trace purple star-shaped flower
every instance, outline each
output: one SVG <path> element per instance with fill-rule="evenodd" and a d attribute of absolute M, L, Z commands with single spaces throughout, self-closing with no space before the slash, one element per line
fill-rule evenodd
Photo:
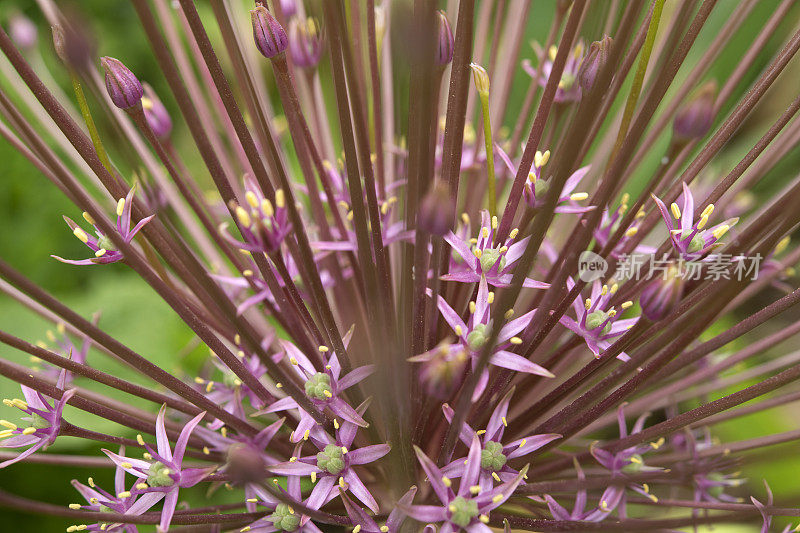
<path fill-rule="evenodd" d="M 488 291 L 488 284 L 485 277 L 481 277 L 476 300 L 470 303 L 470 315 L 466 323 L 440 295 L 438 302 L 438 307 L 443 317 L 453 330 L 458 339 L 457 343 L 451 345 L 447 349 L 453 351 L 461 350 L 469 354 L 474 368 L 480 356 L 480 352 L 491 334 L 490 303 L 494 295 Z M 494 351 L 489 360 L 489 364 L 511 370 L 529 373 L 545 377 L 555 377 L 548 370 L 507 349 L 521 341 L 515 336 L 526 328 L 535 315 L 535 309 L 507 323 L 501 328 Z M 489 379 L 488 369 L 484 369 L 472 397 L 476 400 L 484 391 Z M 442 347 L 437 347 L 429 351 L 411 358 L 411 362 L 427 362 L 435 358 Z"/>
<path fill-rule="evenodd" d="M 298 444 L 294 457 L 290 461 L 271 466 L 269 470 L 277 475 L 298 476 L 310 476 L 315 485 L 309 497 L 309 506 L 321 506 L 337 496 L 336 485 L 348 489 L 354 496 L 375 513 L 380 510 L 375 499 L 361 480 L 354 467 L 374 462 L 389 453 L 391 448 L 389 444 L 379 444 L 351 449 L 359 426 L 346 420 L 337 428 L 333 439 L 317 425 L 303 438 L 310 440 L 320 452 L 306 456 L 298 455 L 304 443 Z M 359 416 L 366 408 L 366 403 L 359 407 Z"/>
<path fill-rule="evenodd" d="M 557 213 L 566 213 L 579 214 L 593 210 L 596 206 L 581 206 L 576 202 L 587 199 L 589 194 L 582 192 L 573 192 L 582 179 L 588 174 L 591 166 L 585 166 L 575 171 L 566 181 L 559 196 L 558 202 L 554 210 Z M 541 208 L 544 204 L 544 199 L 549 187 L 549 181 L 541 178 L 542 170 L 549 159 L 550 151 L 543 153 L 537 151 L 534 162 L 523 190 L 524 199 L 530 208 Z M 495 147 L 498 154 L 512 176 L 516 175 L 517 169 L 506 152 L 496 144 Z"/>
<path fill-rule="evenodd" d="M 544 499 L 552 515 L 554 520 L 571 521 L 579 521 L 596 522 L 601 521 L 607 517 L 608 513 L 597 508 L 587 511 L 585 510 L 587 501 L 587 491 L 584 487 L 577 490 L 575 499 L 575 503 L 571 512 L 558 503 L 554 498 L 547 494 L 544 495 Z M 585 475 L 579 464 L 575 460 L 575 466 L 577 473 L 578 479 L 581 483 L 586 479 Z"/>
<path fill-rule="evenodd" d="M 566 61 L 564 68 L 554 99 L 558 103 L 566 103 L 575 102 L 581 100 L 582 92 L 578 80 L 578 73 L 583 60 L 585 44 L 581 39 L 573 48 Z M 538 80 L 534 79 L 540 86 L 545 87 L 551 74 L 557 51 L 557 47 L 551 45 L 544 60 Z M 523 69 L 532 77 L 536 77 L 536 70 L 531 64 L 529 60 L 524 60 L 522 64 Z M 541 47 L 536 55 L 541 56 Z"/>
<path fill-rule="evenodd" d="M 443 238 L 453 247 L 454 254 L 449 273 L 441 277 L 442 280 L 465 282 L 479 282 L 483 276 L 490 285 L 497 287 L 505 287 L 510 285 L 512 278 L 514 265 L 524 252 L 529 236 L 512 244 L 518 233 L 517 229 L 513 229 L 503 245 L 494 245 L 494 234 L 497 228 L 497 217 L 490 217 L 488 210 L 482 210 L 481 215 L 481 228 L 478 238 L 469 240 L 459 237 L 452 231 Z M 544 289 L 550 286 L 546 283 L 540 282 L 530 278 L 524 278 L 523 287 Z"/>
<path fill-rule="evenodd" d="M 306 394 L 313 404 L 321 410 L 328 408 L 335 415 L 360 427 L 367 427 L 367 424 L 358 412 L 339 396 L 341 392 L 358 383 L 370 375 L 374 369 L 374 365 L 367 365 L 356 368 L 346 375 L 341 377 L 341 366 L 335 353 L 331 353 L 323 371 L 318 371 L 307 357 L 291 342 L 281 340 L 280 343 L 298 375 L 304 381 Z M 295 409 L 299 410 L 300 420 L 297 427 L 292 436 L 292 441 L 297 442 L 309 431 L 316 426 L 316 422 L 311 415 L 301 408 L 293 398 L 287 396 L 279 400 L 257 414 L 270 413 Z"/>
<path fill-rule="evenodd" d="M 63 392 L 59 400 L 50 400 L 39 392 L 25 386 L 21 386 L 25 400 L 17 399 L 2 401 L 6 405 L 18 408 L 29 416 L 22 419 L 30 421 L 30 425 L 23 428 L 3 419 L 0 424 L 7 429 L 0 431 L 0 439 L 4 439 L 0 444 L 0 448 L 14 448 L 31 446 L 14 458 L 0 463 L 1 469 L 24 459 L 37 451 L 54 443 L 61 430 L 63 409 L 71 397 L 76 393 L 76 389 L 64 390 L 66 382 L 66 370 L 61 370 L 56 386 Z"/>
<path fill-rule="evenodd" d="M 261 518 L 245 527 L 240 531 L 267 533 L 278 531 L 287 531 L 302 533 L 323 533 L 313 522 L 308 515 L 298 514 L 292 506 L 280 500 L 273 494 L 262 486 L 254 486 L 254 492 L 257 504 L 265 506 L 274 512 Z M 277 479 L 274 487 L 286 496 L 310 509 L 318 509 L 322 505 L 317 501 L 312 499 L 313 495 L 304 500 L 302 496 L 301 481 L 301 476 L 289 476 L 286 481 L 288 489 L 284 490 L 277 483 Z"/>
<path fill-rule="evenodd" d="M 524 467 L 514 478 L 489 490 L 482 490 L 479 484 L 481 465 L 482 446 L 476 435 L 472 441 L 457 492 L 453 488 L 453 482 L 419 448 L 415 447 L 417 457 L 441 505 L 410 505 L 398 503 L 398 507 L 410 517 L 424 523 L 440 524 L 439 533 L 453 533 L 462 529 L 470 533 L 491 533 L 492 529 L 487 526 L 490 512 L 504 503 L 522 481 L 529 467 Z"/>
<path fill-rule="evenodd" d="M 162 497 L 157 493 L 148 493 L 141 496 L 127 493 L 125 486 L 125 470 L 117 466 L 115 472 L 115 480 L 114 494 L 109 493 L 95 484 L 91 477 L 88 486 L 73 479 L 71 483 L 75 488 L 87 501 L 88 505 L 71 504 L 69 508 L 101 512 L 110 512 L 122 514 L 139 515 L 150 509 Z M 128 533 L 135 533 L 139 530 L 133 524 L 109 523 L 101 521 L 95 524 L 88 525 L 87 531 L 104 531 L 108 532 L 121 531 Z M 125 448 L 121 446 L 119 454 L 124 456 Z"/>
<path fill-rule="evenodd" d="M 279 189 L 275 191 L 274 203 L 265 197 L 257 183 L 251 176 L 246 175 L 244 179 L 246 206 L 239 205 L 234 208 L 243 240 L 236 239 L 227 230 L 228 224 L 224 222 L 220 227 L 220 234 L 235 246 L 240 249 L 255 253 L 271 253 L 279 249 L 282 242 L 291 230 L 284 192 Z"/>
<path fill-rule="evenodd" d="M 663 439 L 654 443 L 636 445 L 614 453 L 602 449 L 595 443 L 590 447 L 590 451 L 593 456 L 602 466 L 610 471 L 612 478 L 624 478 L 629 474 L 660 471 L 664 469 L 645 465 L 642 456 L 646 453 L 660 447 L 663 443 Z M 626 487 L 656 502 L 657 498 L 649 492 L 649 487 L 645 484 L 628 482 L 621 484 L 614 484 L 605 489 L 600 499 L 599 509 L 607 515 L 617 508 L 620 518 L 626 518 L 626 498 L 625 493 Z M 627 427 L 622 405 L 618 411 L 618 419 L 620 438 L 628 437 Z M 645 414 L 636 420 L 630 434 L 640 433 L 649 414 Z"/>
<path fill-rule="evenodd" d="M 612 235 L 618 231 L 621 220 L 628 208 L 628 203 L 629 196 L 626 192 L 623 196 L 619 206 L 611 213 L 606 209 L 603 211 L 601 221 L 597 228 L 594 230 L 593 235 L 602 249 L 610 240 Z M 628 244 L 638 231 L 641 220 L 644 215 L 644 211 L 640 210 L 628 228 L 610 253 L 611 256 L 618 259 L 624 257 L 623 250 L 628 249 Z M 638 254 L 648 255 L 652 255 L 656 253 L 656 248 L 644 245 L 637 245 L 633 251 Z"/>
<path fill-rule="evenodd" d="M 168 530 L 177 504 L 180 489 L 194 486 L 210 474 L 217 467 L 201 468 L 183 468 L 182 463 L 187 444 L 192 432 L 206 414 L 204 411 L 189 421 L 182 430 L 175 444 L 174 450 L 170 448 L 169 440 L 167 436 L 164 421 L 166 405 L 163 405 L 158 414 L 156 424 L 157 451 L 141 439 L 138 439 L 152 458 L 151 460 L 136 459 L 119 455 L 106 449 L 102 450 L 116 465 L 137 478 L 134 488 L 129 494 L 156 494 L 150 497 L 157 501 L 164 498 L 159 529 L 164 532 Z"/>
<path fill-rule="evenodd" d="M 699 220 L 694 223 L 694 200 L 691 192 L 687 185 L 683 183 L 683 203 L 682 210 L 677 203 L 673 203 L 668 210 L 665 204 L 656 196 L 652 196 L 660 211 L 669 232 L 669 236 L 673 247 L 682 259 L 689 261 L 695 261 L 704 257 L 711 251 L 718 246 L 717 241 L 734 225 L 738 222 L 738 218 L 732 218 L 710 228 L 706 228 L 708 220 L 714 209 L 714 205 L 710 204 L 704 209 Z"/>
<path fill-rule="evenodd" d="M 116 249 L 111 239 L 102 232 L 88 213 L 84 213 L 84 218 L 92 225 L 97 236 L 91 236 L 69 217 L 64 218 L 74 235 L 91 249 L 96 257 L 80 260 L 68 260 L 54 255 L 50 256 L 61 262 L 76 265 L 85 265 L 106 264 L 118 262 L 123 259 L 123 254 Z M 126 197 L 118 201 L 116 211 L 117 217 L 116 230 L 126 243 L 130 243 L 138 232 L 155 216 L 153 215 L 146 217 L 140 221 L 131 229 L 132 206 L 135 187 L 134 185 L 130 190 Z"/>
<path fill-rule="evenodd" d="M 502 440 L 506 425 L 506 416 L 513 391 L 506 394 L 494 410 L 489 420 L 485 430 L 477 432 L 467 424 L 463 424 L 459 434 L 460 439 L 468 448 L 477 437 L 482 445 L 479 484 L 482 490 L 488 490 L 492 488 L 495 482 L 500 483 L 512 481 L 520 473 L 507 464 L 509 460 L 524 456 L 561 437 L 559 434 L 548 434 L 534 435 L 519 439 L 503 445 Z M 466 467 L 463 457 L 451 462 L 442 469 L 443 473 L 449 478 L 458 478 L 464 475 Z M 450 405 L 444 404 L 443 411 L 446 418 L 452 425 L 454 412 Z"/>
<path fill-rule="evenodd" d="M 612 340 L 623 335 L 638 321 L 639 317 L 627 319 L 620 319 L 616 309 L 607 306 L 616 290 L 616 284 L 609 289 L 607 285 L 603 285 L 599 280 L 595 280 L 592 286 L 591 297 L 582 302 L 578 297 L 572 304 L 576 314 L 576 319 L 564 315 L 558 320 L 561 324 L 580 336 L 584 338 L 585 342 L 596 358 L 601 357 L 602 353 L 612 344 Z M 621 360 L 626 361 L 630 358 L 623 352 L 616 357 Z M 567 287 L 570 291 L 575 284 L 571 279 L 567 279 Z M 623 311 L 631 306 L 631 302 L 624 302 L 621 306 Z"/>

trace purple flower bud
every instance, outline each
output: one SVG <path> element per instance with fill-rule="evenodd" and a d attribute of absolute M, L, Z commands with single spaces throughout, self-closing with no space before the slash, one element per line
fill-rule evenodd
<path fill-rule="evenodd" d="M 139 104 L 144 94 L 143 86 L 136 76 L 120 61 L 114 58 L 108 57 L 101 57 L 101 63 L 105 72 L 105 80 L 107 91 L 114 105 L 122 109 L 128 109 Z"/>
<path fill-rule="evenodd" d="M 38 32 L 34 23 L 22 14 L 14 14 L 9 21 L 9 32 L 10 36 L 16 45 L 21 49 L 26 50 L 34 48 L 37 42 L 37 36 Z"/>
<path fill-rule="evenodd" d="M 715 81 L 710 81 L 703 85 L 693 99 L 678 111 L 673 123 L 673 133 L 678 141 L 684 142 L 704 137 L 711 127 L 714 117 L 713 113 L 717 92 L 717 85 Z"/>
<path fill-rule="evenodd" d="M 322 53 L 323 40 L 317 21 L 312 18 L 308 18 L 304 23 L 294 18 L 290 24 L 289 50 L 293 61 L 297 66 L 305 68 L 313 68 L 318 64 Z"/>
<path fill-rule="evenodd" d="M 288 38 L 284 29 L 280 24 L 264 6 L 260 4 L 250 11 L 254 38 L 256 46 L 262 55 L 268 58 L 272 58 L 286 50 L 288 46 Z"/>
<path fill-rule="evenodd" d="M 643 314 L 648 320 L 655 321 L 660 320 L 676 308 L 680 301 L 682 296 L 684 285 L 684 280 L 675 265 L 671 265 L 663 275 L 658 276 L 649 282 L 642 292 L 639 301 Z"/>
<path fill-rule="evenodd" d="M 455 204 L 452 199 L 447 184 L 439 180 L 437 180 L 423 198 L 420 207 L 418 217 L 418 223 L 421 229 L 433 235 L 445 236 L 452 228 L 455 215 Z"/>
<path fill-rule="evenodd" d="M 454 52 L 454 39 L 453 34 L 445 13 L 441 9 L 438 13 L 438 39 L 437 60 L 437 64 L 444 67 L 452 61 Z"/>
<path fill-rule="evenodd" d="M 420 380 L 428 395 L 441 399 L 447 399 L 460 384 L 463 378 L 469 358 L 464 348 L 459 345 L 451 345 L 443 344 L 429 352 L 429 357 L 424 358 L 420 371 Z"/>
<path fill-rule="evenodd" d="M 147 122 L 156 137 L 161 140 L 168 138 L 172 130 L 172 122 L 167 110 L 155 93 L 150 85 L 145 83 L 143 84 L 144 90 L 144 96 L 142 99 L 142 105 Z"/>
<path fill-rule="evenodd" d="M 593 86 L 598 73 L 608 60 L 611 46 L 613 43 L 612 37 L 606 36 L 601 40 L 592 42 L 587 53 L 582 62 L 577 75 L 579 84 L 583 91 L 589 91 Z"/>

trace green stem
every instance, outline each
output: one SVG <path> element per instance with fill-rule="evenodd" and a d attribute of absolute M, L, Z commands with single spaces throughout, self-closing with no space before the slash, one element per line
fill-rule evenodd
<path fill-rule="evenodd" d="M 484 141 L 487 161 L 488 183 L 488 194 L 489 212 L 492 217 L 497 215 L 496 181 L 493 150 L 493 142 L 490 118 L 489 109 L 488 95 L 480 94 L 482 109 L 484 132 Z"/>
<path fill-rule="evenodd" d="M 622 120 L 612 155 L 609 159 L 609 164 L 615 157 L 620 148 L 629 128 L 642 87 L 649 60 L 654 44 L 665 0 L 655 0 L 651 19 L 649 25 L 648 30 L 632 85 L 626 103 Z"/>
<path fill-rule="evenodd" d="M 69 71 L 73 88 L 83 118 L 88 130 L 92 142 L 95 148 L 101 162 L 108 172 L 114 175 L 111 162 L 101 140 L 97 129 L 88 106 L 86 98 L 79 79 L 73 71 Z"/>

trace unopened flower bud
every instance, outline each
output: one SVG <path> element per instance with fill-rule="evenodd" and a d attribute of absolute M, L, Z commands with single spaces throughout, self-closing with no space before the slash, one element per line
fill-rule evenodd
<path fill-rule="evenodd" d="M 488 74 L 485 68 L 475 63 L 471 63 L 470 67 L 472 70 L 474 83 L 478 92 L 481 97 L 488 97 L 490 88 L 490 83 Z"/>
<path fill-rule="evenodd" d="M 289 49 L 292 60 L 297 66 L 305 68 L 311 68 L 316 67 L 320 60 L 322 53 L 323 45 L 323 41 L 319 26 L 316 20 L 312 18 L 308 18 L 304 23 L 294 18 L 290 23 L 289 42 Z"/>
<path fill-rule="evenodd" d="M 711 127 L 714 117 L 713 113 L 717 92 L 717 84 L 713 80 L 702 86 L 697 95 L 678 111 L 673 123 L 673 132 L 676 140 L 684 142 L 704 137 Z"/>
<path fill-rule="evenodd" d="M 593 42 L 590 46 L 587 54 L 584 58 L 582 62 L 577 75 L 579 84 L 583 91 L 589 91 L 593 86 L 598 73 L 604 66 L 607 62 L 613 41 L 611 37 L 605 36 L 602 40 Z"/>
<path fill-rule="evenodd" d="M 108 57 L 101 57 L 101 63 L 105 72 L 105 80 L 107 91 L 114 105 L 122 109 L 128 109 L 135 106 L 140 103 L 144 93 L 143 86 L 136 76 L 120 61 L 114 58 Z"/>
<path fill-rule="evenodd" d="M 18 13 L 12 16 L 9 22 L 9 34 L 16 46 L 23 50 L 28 50 L 36 47 L 38 31 L 34 23 L 22 14 Z"/>
<path fill-rule="evenodd" d="M 680 301 L 682 296 L 684 285 L 684 280 L 680 273 L 675 265 L 671 265 L 663 275 L 658 276 L 651 280 L 641 293 L 639 301 L 643 314 L 648 320 L 655 321 L 660 320 L 676 308 Z"/>
<path fill-rule="evenodd" d="M 95 56 L 95 48 L 87 34 L 74 29 L 73 25 L 69 24 L 62 25 L 58 24 L 51 27 L 52 32 L 54 48 L 57 55 L 65 65 L 75 70 L 81 71 L 87 68 L 88 64 L 93 63 Z"/>
<path fill-rule="evenodd" d="M 149 126 L 157 138 L 161 140 L 168 138 L 172 130 L 172 123 L 171 118 L 167 110 L 155 93 L 150 85 L 145 83 L 143 84 L 144 90 L 144 97 L 141 99 L 145 117 Z"/>
<path fill-rule="evenodd" d="M 425 231 L 433 235 L 443 236 L 451 230 L 455 216 L 455 204 L 450 194 L 449 188 L 443 181 L 437 180 L 423 198 L 420 206 L 418 218 L 418 225 Z"/>
<path fill-rule="evenodd" d="M 234 444 L 228 449 L 227 456 L 227 462 L 225 468 L 225 472 L 235 484 L 254 483 L 262 481 L 267 477 L 264 460 L 261 454 L 250 446 L 243 444 Z"/>
<path fill-rule="evenodd" d="M 437 57 L 437 65 L 444 67 L 452 61 L 454 52 L 454 37 L 445 13 L 441 9 L 438 13 L 438 34 Z"/>
<path fill-rule="evenodd" d="M 289 40 L 287 35 L 284 29 L 274 17 L 263 5 L 259 4 L 251 12 L 251 18 L 254 38 L 256 46 L 261 54 L 268 58 L 272 58 L 283 52 L 287 49 Z"/>

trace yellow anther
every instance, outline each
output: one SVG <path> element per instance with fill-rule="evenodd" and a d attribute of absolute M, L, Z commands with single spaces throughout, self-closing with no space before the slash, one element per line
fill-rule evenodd
<path fill-rule="evenodd" d="M 285 207 L 285 195 L 283 189 L 279 189 L 275 191 L 275 204 L 277 208 L 281 208 Z"/>
<path fill-rule="evenodd" d="M 331 392 L 327 390 L 323 390 L 323 394 L 328 398 L 332 398 L 332 396 L 333 396 Z"/>
<path fill-rule="evenodd" d="M 137 434 L 136 439 L 138 443 L 140 446 L 144 446 L 145 444 L 144 440 L 141 434 Z"/>
<path fill-rule="evenodd" d="M 625 236 L 630 237 L 632 237 L 638 233 L 638 228 L 636 227 L 631 227 L 625 232 Z"/>
<path fill-rule="evenodd" d="M 489 518 L 486 514 L 483 514 L 479 515 L 479 517 L 480 522 L 487 524 L 489 523 Z"/>
<path fill-rule="evenodd" d="M 643 490 L 647 493 L 649 493 L 650 492 L 649 487 L 650 486 L 646 483 L 644 483 L 642 484 Z"/>
<path fill-rule="evenodd" d="M 385 525 L 384 525 L 379 528 L 381 532 L 382 533 L 388 533 L 389 531 L 389 527 Z M 800 525 L 797 527 L 800 528 Z"/>
<path fill-rule="evenodd" d="M 601 295 L 605 295 L 608 294 L 608 286 L 604 284 L 601 289 Z"/>
<path fill-rule="evenodd" d="M 616 310 L 612 308 L 608 313 L 607 313 L 609 317 L 613 317 L 616 316 L 617 312 Z"/>
<path fill-rule="evenodd" d="M 307 441 L 310 435 L 310 429 L 309 431 L 308 429 L 304 431 L 303 438 L 304 441 Z"/>
<path fill-rule="evenodd" d="M 258 208 L 259 206 L 259 201 L 257 195 L 252 191 L 248 190 L 245 194 L 245 198 L 248 204 L 253 208 Z"/>
<path fill-rule="evenodd" d="M 460 337 L 461 336 L 463 335 L 463 328 L 459 325 L 457 325 L 455 329 L 455 331 L 456 335 Z"/>
<path fill-rule="evenodd" d="M 526 438 L 523 438 L 520 442 L 518 447 L 521 448 L 526 444 Z"/>
<path fill-rule="evenodd" d="M 94 489 L 95 485 L 94 481 L 92 477 L 89 477 L 87 481 L 89 486 Z"/>
<path fill-rule="evenodd" d="M 317 473 L 312 471 L 310 475 L 310 477 L 312 484 L 317 482 Z"/>
<path fill-rule="evenodd" d="M 654 503 L 658 503 L 658 498 L 654 495 L 652 494 L 648 494 L 649 497 Z"/>
<path fill-rule="evenodd" d="M 470 313 L 474 313 L 476 308 L 476 305 L 474 301 L 471 301 L 469 304 L 469 309 Z"/>
<path fill-rule="evenodd" d="M 293 365 L 297 366 L 298 364 L 298 362 L 296 358 L 294 357 L 290 357 L 290 363 Z"/>
<path fill-rule="evenodd" d="M 353 528 L 352 533 L 359 533 L 361 529 L 361 525 L 359 524 L 358 524 Z"/>
<path fill-rule="evenodd" d="M 551 45 L 548 50 L 548 56 L 551 61 L 555 61 L 558 49 L 556 45 Z"/>
<path fill-rule="evenodd" d="M 502 494 L 496 494 L 492 499 L 493 503 L 497 503 L 503 500 L 505 496 Z"/>
<path fill-rule="evenodd" d="M 787 248 L 789 244 L 791 239 L 790 236 L 785 236 L 787 237 L 782 238 L 776 246 L 774 252 L 776 255 L 781 253 Z"/>
<path fill-rule="evenodd" d="M 570 200 L 575 201 L 581 201 L 585 200 L 589 197 L 588 193 L 584 192 L 577 192 L 579 193 L 574 193 L 570 195 Z"/>
<path fill-rule="evenodd" d="M 592 302 L 591 298 L 586 298 L 585 302 L 584 303 L 585 307 L 587 310 L 591 308 Z"/>
<path fill-rule="evenodd" d="M 338 481 L 338 485 L 342 488 L 344 489 L 346 488 L 346 484 L 344 478 L 342 477 L 340 477 Z"/>
<path fill-rule="evenodd" d="M 73 503 L 71 504 L 69 504 L 69 508 L 73 510 L 78 510 L 82 507 L 81 504 Z"/>
<path fill-rule="evenodd" d="M 10 430 L 15 430 L 17 429 L 17 425 L 9 421 L 5 420 L 0 420 L 0 425 L 9 429 Z"/>
<path fill-rule="evenodd" d="M 13 430 L 8 429 L 6 430 L 0 431 L 0 439 L 5 439 L 10 437 L 15 434 Z"/>
<path fill-rule="evenodd" d="M 73 233 L 78 239 L 84 243 L 88 243 L 88 236 L 84 230 L 78 227 L 74 228 Z"/>
<path fill-rule="evenodd" d="M 22 432 L 23 435 L 30 435 L 36 432 L 36 428 L 34 427 L 26 427 Z"/>
<path fill-rule="evenodd" d="M 528 181 L 532 183 L 535 183 L 537 179 L 537 177 L 535 173 L 533 172 L 529 172 L 528 177 Z"/>
<path fill-rule="evenodd" d="M 144 490 L 148 488 L 149 486 L 147 483 L 144 482 L 136 484 L 136 489 L 139 490 Z"/>
<path fill-rule="evenodd" d="M 702 211 L 701 216 L 709 217 L 713 212 L 715 207 L 714 204 L 710 204 Z"/>
<path fill-rule="evenodd" d="M 204 446 L 202 450 L 203 454 L 206 455 L 210 455 L 210 449 L 206 446 Z"/>
<path fill-rule="evenodd" d="M 630 194 L 628 193 L 624 193 L 621 198 L 621 203 L 622 205 L 626 205 L 628 202 L 630 198 Z"/>
<path fill-rule="evenodd" d="M 252 223 L 252 220 L 249 213 L 241 206 L 237 206 L 235 211 L 237 218 L 241 224 L 245 227 L 250 227 Z"/>
<path fill-rule="evenodd" d="M 245 501 L 249 503 L 257 503 L 258 501 L 258 499 L 256 498 L 247 498 Z"/>
<path fill-rule="evenodd" d="M 469 487 L 469 490 L 472 495 L 476 495 L 480 493 L 481 489 L 480 485 L 474 485 Z"/>
<path fill-rule="evenodd" d="M 125 491 L 118 493 L 117 497 L 122 499 L 131 497 L 131 492 L 129 491 Z"/>
<path fill-rule="evenodd" d="M 492 474 L 493 479 L 499 483 L 503 482 L 502 481 L 498 474 L 496 474 L 498 473 L 493 471 Z"/>
<path fill-rule="evenodd" d="M 16 398 L 12 400 L 11 400 L 14 406 L 22 410 L 28 411 L 28 403 L 23 400 Z"/>
<path fill-rule="evenodd" d="M 715 238 L 715 239 L 719 239 L 726 234 L 730 227 L 731 226 L 727 225 L 723 225 L 713 231 L 712 233 Z"/>
<path fill-rule="evenodd" d="M 706 226 L 708 222 L 708 217 L 704 215 L 705 216 L 701 216 L 701 217 L 697 224 L 697 230 L 701 230 L 706 227 Z"/>
<path fill-rule="evenodd" d="M 239 530 L 242 533 L 246 533 L 250 531 L 251 530 L 251 526 L 247 526 Z"/>
<path fill-rule="evenodd" d="M 279 389 L 283 387 L 282 383 L 278 382 L 276 382 L 275 387 Z"/>
<path fill-rule="evenodd" d="M 681 217 L 681 213 L 680 209 L 677 204 L 673 202 L 670 207 L 671 211 L 673 215 L 676 219 L 680 219 Z"/>
<path fill-rule="evenodd" d="M 519 233 L 519 229 L 517 228 L 513 228 L 509 234 L 509 236 L 511 239 L 515 239 Z"/>
<path fill-rule="evenodd" d="M 107 253 L 107 250 L 104 248 L 100 248 L 102 249 L 97 250 L 94 255 L 99 258 L 100 257 L 101 257 Z"/>
<path fill-rule="evenodd" d="M 639 219 L 644 217 L 646 213 L 645 212 L 643 205 L 642 207 L 640 207 L 635 216 L 636 219 Z"/>
<path fill-rule="evenodd" d="M 295 462 L 299 459 L 295 456 L 291 456 L 293 457 L 290 457 L 289 462 Z"/>
<path fill-rule="evenodd" d="M 485 227 L 483 227 L 481 232 L 484 239 L 488 238 L 489 236 L 490 231 L 489 228 Z"/>
<path fill-rule="evenodd" d="M 650 446 L 654 449 L 658 449 L 665 443 L 665 439 L 666 438 L 662 437 L 657 440 L 658 441 L 652 442 L 651 441 Z"/>
<path fill-rule="evenodd" d="M 510 339 L 511 344 L 517 345 L 522 344 L 522 339 L 518 337 L 515 336 Z"/>
<path fill-rule="evenodd" d="M 486 432 L 485 428 L 484 430 L 480 430 L 476 431 L 476 433 L 479 437 L 480 436 L 486 433 Z"/>
<path fill-rule="evenodd" d="M 142 455 L 145 460 L 150 461 L 154 458 L 152 456 L 150 453 L 146 452 L 145 451 Z"/>
<path fill-rule="evenodd" d="M 265 217 L 269 218 L 274 216 L 274 209 L 272 203 L 267 199 L 263 199 L 261 202 L 261 210 Z"/>
<path fill-rule="evenodd" d="M 128 462 L 124 462 L 120 463 L 120 466 L 125 469 L 129 469 L 133 467 L 132 463 Z"/>
<path fill-rule="evenodd" d="M 204 384 L 205 382 L 205 380 L 203 378 L 199 377 L 195 377 L 194 380 L 195 383 L 198 384 Z"/>
<path fill-rule="evenodd" d="M 638 457 L 634 456 L 630 458 L 630 462 L 636 464 L 643 464 L 643 460 Z"/>
<path fill-rule="evenodd" d="M 116 213 L 118 217 L 122 216 L 123 211 L 125 207 L 125 200 L 124 198 L 120 198 L 117 203 L 116 209 Z"/>
<path fill-rule="evenodd" d="M 504 426 L 505 427 L 509 426 L 508 425 L 506 417 L 504 416 L 505 417 L 501 417 L 502 422 Z"/>
<path fill-rule="evenodd" d="M 493 292 L 489 292 L 487 296 L 487 301 L 490 305 L 491 304 L 494 302 L 495 293 Z"/>
<path fill-rule="evenodd" d="M 442 483 L 448 488 L 452 486 L 452 482 L 447 476 L 443 476 L 441 479 Z"/>
<path fill-rule="evenodd" d="M 608 504 L 605 500 L 601 500 L 600 503 L 600 507 L 602 511 L 607 512 L 609 511 Z"/>
<path fill-rule="evenodd" d="M 338 430 L 340 427 L 338 420 L 339 419 L 334 419 L 333 422 L 334 428 Z"/>
<path fill-rule="evenodd" d="M 328 346 L 320 345 L 318 348 L 319 351 L 323 353 L 327 353 L 329 350 Z"/>
<path fill-rule="evenodd" d="M 492 229 L 497 229 L 498 225 L 498 221 L 497 216 L 492 216 L 491 221 L 491 225 Z"/>
<path fill-rule="evenodd" d="M 96 225 L 96 222 L 92 216 L 87 212 L 83 212 L 83 217 L 89 224 Z"/>
<path fill-rule="evenodd" d="M 214 387 L 214 382 L 209 380 L 205 388 L 205 391 L 208 393 L 212 391 Z"/>
<path fill-rule="evenodd" d="M 510 319 L 514 316 L 514 311 L 513 309 L 509 309 L 504 315 L 505 320 L 509 320 Z"/>
<path fill-rule="evenodd" d="M 633 304 L 633 302 L 631 301 L 626 301 L 622 303 L 621 306 L 622 309 L 626 309 L 630 308 Z"/>

